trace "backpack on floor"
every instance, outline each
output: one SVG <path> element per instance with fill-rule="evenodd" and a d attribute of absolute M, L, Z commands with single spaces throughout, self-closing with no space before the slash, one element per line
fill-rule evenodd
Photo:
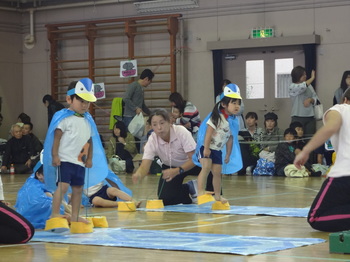
<path fill-rule="evenodd" d="M 274 162 L 268 161 L 268 160 L 264 158 L 260 158 L 257 162 L 257 165 L 253 171 L 253 175 L 256 176 L 270 176 L 274 175 L 275 170 L 275 166 Z"/>

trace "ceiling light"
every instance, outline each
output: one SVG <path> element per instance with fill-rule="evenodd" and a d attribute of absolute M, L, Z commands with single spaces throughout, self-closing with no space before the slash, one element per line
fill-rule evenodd
<path fill-rule="evenodd" d="M 193 8 L 197 8 L 199 7 L 198 0 L 154 0 L 152 1 L 138 2 L 134 3 L 134 7 L 135 6 L 138 13 L 147 13 L 164 11 L 181 10 Z"/>

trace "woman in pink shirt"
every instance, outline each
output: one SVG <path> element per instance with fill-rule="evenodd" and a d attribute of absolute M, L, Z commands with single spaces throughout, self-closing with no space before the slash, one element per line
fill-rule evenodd
<path fill-rule="evenodd" d="M 196 144 L 190 132 L 184 126 L 178 125 L 172 125 L 170 122 L 170 114 L 164 109 L 156 109 L 150 116 L 148 120 L 154 132 L 150 136 L 145 146 L 141 165 L 133 175 L 133 182 L 136 183 L 148 174 L 153 160 L 155 156 L 159 157 L 162 163 L 163 172 L 158 185 L 158 197 L 163 200 L 164 205 L 185 204 L 191 204 L 192 200 L 190 194 L 194 196 L 196 195 L 194 183 L 183 184 L 184 178 L 188 175 L 195 175 L 191 171 L 195 166 L 192 160 L 192 156 L 195 152 Z"/>

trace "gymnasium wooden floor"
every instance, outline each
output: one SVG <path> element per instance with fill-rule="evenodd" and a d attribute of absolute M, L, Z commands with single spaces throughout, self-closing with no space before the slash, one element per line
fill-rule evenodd
<path fill-rule="evenodd" d="M 319 232 L 312 229 L 307 223 L 305 218 L 236 215 L 200 214 L 163 212 L 118 212 L 117 209 L 93 208 L 88 212 L 106 216 L 110 227 L 116 227 L 130 229 L 141 229 L 180 232 L 194 232 L 254 236 L 294 237 L 299 238 L 321 238 L 327 240 L 326 243 L 252 256 L 192 252 L 170 251 L 130 248 L 58 244 L 50 243 L 32 242 L 22 245 L 0 245 L 0 261 L 23 262 L 36 261 L 92 261 L 96 262 L 103 261 L 150 261 L 154 262 L 161 261 L 199 261 L 203 262 L 226 261 L 350 261 L 350 255 L 336 254 L 329 253 L 328 242 L 328 233 Z M 238 176 L 223 176 L 223 188 L 224 196 L 228 198 L 231 205 L 248 206 L 293 207 L 302 208 L 310 205 L 324 178 L 293 178 Z M 144 200 L 141 206 L 145 206 L 146 199 L 156 199 L 156 188 L 158 177 L 154 175 L 147 176 L 140 184 L 132 185 L 131 175 L 120 175 L 121 179 L 132 189 L 136 198 Z M 5 175 L 1 176 L 4 186 L 5 198 L 14 206 L 17 193 L 28 175 Z M 196 177 L 189 177 L 186 179 L 193 179 Z"/>

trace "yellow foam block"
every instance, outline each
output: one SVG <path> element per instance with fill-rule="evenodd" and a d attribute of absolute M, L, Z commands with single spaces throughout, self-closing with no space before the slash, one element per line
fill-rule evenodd
<path fill-rule="evenodd" d="M 135 203 L 130 201 L 126 201 L 126 202 L 121 201 L 119 202 L 118 203 L 118 211 L 127 211 L 129 212 L 136 211 L 136 207 Z"/>
<path fill-rule="evenodd" d="M 92 219 L 94 227 L 104 228 L 108 228 L 108 222 L 105 216 L 96 216 L 92 217 Z"/>
<path fill-rule="evenodd" d="M 61 233 L 69 230 L 69 227 L 67 219 L 62 217 L 55 217 L 47 220 L 45 226 L 45 230 L 57 233 Z"/>
<path fill-rule="evenodd" d="M 162 200 L 148 200 L 146 204 L 146 208 L 149 209 L 159 209 L 164 208 L 164 205 Z"/>
<path fill-rule="evenodd" d="M 214 197 L 210 194 L 202 194 L 204 195 L 200 195 L 197 197 L 198 205 L 204 204 L 208 202 L 212 202 L 215 201 Z"/>
<path fill-rule="evenodd" d="M 215 201 L 212 205 L 212 210 L 229 210 L 230 208 L 230 206 L 228 202 L 224 203 L 224 204 L 220 201 Z"/>
<path fill-rule="evenodd" d="M 89 233 L 93 232 L 93 223 L 91 223 L 91 222 L 87 224 L 83 222 L 71 222 L 70 232 L 74 234 Z"/>

